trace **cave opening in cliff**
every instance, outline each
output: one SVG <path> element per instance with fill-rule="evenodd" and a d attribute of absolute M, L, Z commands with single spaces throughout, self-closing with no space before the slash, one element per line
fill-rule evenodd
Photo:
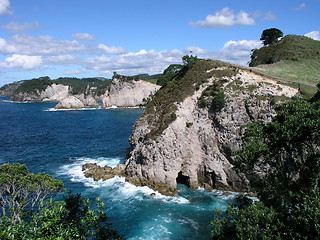
<path fill-rule="evenodd" d="M 178 174 L 178 177 L 176 179 L 177 184 L 183 184 L 187 186 L 189 189 L 190 185 L 190 177 L 183 175 L 184 174 L 180 171 Z"/>

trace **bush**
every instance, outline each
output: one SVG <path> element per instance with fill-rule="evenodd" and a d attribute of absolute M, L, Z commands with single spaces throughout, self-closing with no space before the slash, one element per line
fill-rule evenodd
<path fill-rule="evenodd" d="M 2 209 L 0 217 L 0 239 L 7 240 L 32 239 L 58 239 L 62 240 L 67 239 L 123 239 L 118 233 L 110 228 L 110 224 L 106 222 L 107 218 L 104 209 L 104 204 L 98 199 L 94 202 L 89 201 L 88 199 L 82 198 L 80 194 L 73 194 L 70 192 L 65 196 L 63 201 L 55 201 L 52 197 L 64 190 L 62 181 L 56 180 L 47 174 L 41 173 L 36 175 L 29 172 L 25 165 L 17 164 L 4 164 L 0 166 L 0 205 Z"/>

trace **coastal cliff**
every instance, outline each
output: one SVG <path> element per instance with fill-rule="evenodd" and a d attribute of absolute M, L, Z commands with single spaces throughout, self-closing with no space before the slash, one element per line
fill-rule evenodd
<path fill-rule="evenodd" d="M 124 77 L 117 75 L 119 76 L 114 77 L 111 84 L 109 91 L 107 91 L 102 99 L 102 107 L 105 108 L 116 106 L 117 107 L 134 107 L 143 105 L 152 98 L 152 97 L 160 87 L 160 86 L 151 83 L 146 81 L 136 79 L 128 80 Z"/>
<path fill-rule="evenodd" d="M 82 79 L 74 78 L 59 78 L 55 80 L 52 80 L 48 77 L 42 77 L 8 84 L 0 88 L 0 96 L 9 96 L 11 101 L 24 102 L 36 102 L 49 101 L 58 102 L 55 108 L 58 109 L 74 109 L 92 107 L 99 107 L 98 101 L 102 101 L 102 107 L 105 108 L 116 106 L 117 107 L 140 107 L 148 102 L 160 87 L 147 81 L 141 80 L 140 81 L 139 76 L 150 79 L 153 77 L 145 74 L 129 77 L 116 74 L 113 79 L 95 78 L 86 78 Z"/>
<path fill-rule="evenodd" d="M 249 190 L 250 185 L 246 176 L 234 170 L 233 165 L 236 150 L 240 148 L 242 143 L 241 138 L 247 124 L 258 120 L 266 122 L 271 120 L 275 113 L 272 106 L 277 102 L 291 98 L 297 94 L 298 90 L 282 84 L 247 70 L 238 68 L 221 62 L 208 60 L 199 60 L 191 67 L 179 73 L 169 84 L 158 91 L 152 101 L 148 104 L 144 113 L 136 122 L 133 133 L 130 139 L 131 149 L 128 157 L 125 161 L 125 171 L 128 181 L 136 185 L 146 185 L 165 194 L 174 194 L 178 183 L 182 183 L 193 189 L 200 187 L 239 191 Z"/>

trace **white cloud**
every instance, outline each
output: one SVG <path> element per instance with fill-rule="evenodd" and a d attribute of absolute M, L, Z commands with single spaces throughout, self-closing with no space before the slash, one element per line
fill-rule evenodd
<path fill-rule="evenodd" d="M 8 57 L 4 59 L 5 60 L 0 62 L 0 67 L 5 68 L 21 69 L 28 70 L 38 67 L 42 64 L 42 57 L 40 56 L 31 56 L 16 54 L 14 54 L 10 57 Z"/>
<path fill-rule="evenodd" d="M 8 43 L 16 48 L 16 53 L 20 54 L 31 55 L 55 55 L 75 53 L 85 51 L 85 46 L 80 44 L 78 41 L 74 40 L 70 41 L 66 40 L 56 40 L 49 36 L 44 36 L 34 37 L 26 35 L 15 35 L 7 40 Z"/>
<path fill-rule="evenodd" d="M 315 40 L 320 40 L 320 31 L 314 31 L 310 32 L 304 35 L 311 38 Z"/>
<path fill-rule="evenodd" d="M 247 65 L 247 64 L 250 59 L 251 50 L 254 49 L 262 47 L 262 43 L 260 41 L 252 40 L 241 40 L 239 41 L 229 41 L 225 43 L 223 47 L 218 53 L 220 56 L 220 60 L 242 65 Z"/>
<path fill-rule="evenodd" d="M 7 30 L 12 33 L 16 33 L 25 31 L 26 30 L 32 30 L 36 29 L 41 28 L 41 25 L 37 22 L 27 22 L 22 24 L 14 22 L 11 22 L 7 24 L 1 26 L 2 28 Z"/>
<path fill-rule="evenodd" d="M 190 22 L 189 25 L 196 27 L 218 28 L 223 28 L 235 26 L 240 25 L 255 25 L 255 20 L 251 17 L 250 17 L 248 13 L 244 11 L 240 11 L 239 13 L 235 15 L 234 12 L 227 7 L 226 7 L 213 15 L 209 15 L 204 19 L 206 20 L 200 20 L 196 22 Z"/>
<path fill-rule="evenodd" d="M 140 73 L 148 73 L 150 74 L 162 72 L 169 65 L 175 63 L 182 63 L 181 58 L 192 51 L 191 55 L 196 55 L 200 58 L 207 58 L 220 60 L 241 65 L 246 65 L 250 59 L 251 50 L 255 48 L 260 48 L 262 45 L 260 41 L 250 40 L 243 40 L 239 41 L 228 41 L 219 51 L 211 51 L 195 46 L 190 46 L 183 50 L 179 50 L 175 49 L 170 51 L 166 50 L 160 51 L 156 51 L 152 49 L 147 51 L 143 49 L 136 52 L 129 52 L 125 54 L 110 56 L 104 55 L 91 58 L 84 61 L 82 65 L 85 68 L 89 70 L 98 71 L 102 74 L 106 74 L 110 75 L 113 71 L 126 75 L 132 75 Z"/>
<path fill-rule="evenodd" d="M 0 16 L 2 15 L 11 14 L 12 14 L 12 13 L 9 0 L 0 0 Z"/>
<path fill-rule="evenodd" d="M 70 75 L 76 75 L 84 73 L 85 71 L 81 69 L 69 69 L 71 70 L 67 70 L 65 73 L 65 74 Z"/>
<path fill-rule="evenodd" d="M 69 54 L 62 54 L 64 55 L 59 55 L 48 57 L 46 61 L 47 64 L 56 64 L 60 65 L 73 64 L 78 62 L 79 61 L 76 56 Z"/>
<path fill-rule="evenodd" d="M 191 46 L 189 47 L 188 47 L 184 50 L 188 53 L 187 54 L 195 55 L 194 54 L 196 55 L 199 54 L 203 54 L 207 53 L 207 50 L 201 48 L 196 46 Z"/>
<path fill-rule="evenodd" d="M 299 6 L 294 8 L 295 11 L 299 11 L 307 7 L 307 4 L 305 3 L 301 3 Z"/>
<path fill-rule="evenodd" d="M 122 54 L 127 52 L 128 51 L 123 48 L 118 46 L 117 47 L 115 46 L 111 46 L 111 47 L 104 44 L 99 44 L 98 47 L 98 49 L 101 49 L 104 53 L 109 54 Z"/>
<path fill-rule="evenodd" d="M 77 34 L 73 34 L 72 37 L 78 40 L 91 40 L 91 41 L 96 39 L 94 36 L 88 33 L 75 33 Z"/>
<path fill-rule="evenodd" d="M 169 65 L 175 63 L 181 63 L 182 56 L 189 54 L 196 55 L 200 58 L 205 58 L 215 59 L 238 64 L 246 65 L 250 58 L 251 49 L 261 47 L 261 41 L 249 41 L 245 40 L 239 41 L 227 41 L 220 50 L 213 51 L 196 46 L 190 46 L 182 50 L 175 49 L 159 51 L 142 49 L 138 51 L 127 52 L 123 47 L 108 46 L 104 44 L 96 44 L 85 42 L 83 45 L 76 41 L 62 40 L 56 40 L 49 36 L 44 36 L 34 37 L 26 35 L 15 35 L 8 39 L 4 39 L 0 38 L 0 54 L 14 54 L 0 61 L 0 68 L 9 69 L 32 69 L 36 67 L 50 69 L 48 68 L 56 69 L 60 68 L 64 70 L 59 74 L 64 75 L 66 72 L 66 66 L 71 69 L 67 74 L 85 74 L 85 72 L 79 72 L 73 69 L 81 69 L 95 75 L 107 74 L 116 71 L 121 74 L 130 75 L 141 73 L 160 73 Z M 110 77 L 110 74 L 105 76 Z"/>
<path fill-rule="evenodd" d="M 0 39 L 0 53 L 3 54 L 8 54 L 13 53 L 17 51 L 17 48 L 13 45 L 8 44 L 6 40 L 1 38 Z"/>
<path fill-rule="evenodd" d="M 276 15 L 272 12 L 270 11 L 266 13 L 263 19 L 264 20 L 266 21 L 273 20 L 273 21 L 277 19 Z"/>

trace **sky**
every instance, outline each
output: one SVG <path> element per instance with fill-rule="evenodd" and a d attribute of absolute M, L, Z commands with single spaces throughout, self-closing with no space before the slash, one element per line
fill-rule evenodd
<path fill-rule="evenodd" d="M 181 63 L 181 57 L 187 54 L 195 55 L 201 58 L 217 59 L 246 66 L 250 58 L 251 49 L 262 47 L 260 40 L 262 31 L 269 28 L 279 28 L 285 35 L 290 34 L 304 35 L 320 41 L 320 0 L 271 0 L 267 1 L 245 0 L 227 0 L 223 1 L 203 0 L 0 0 L 0 86 L 16 81 L 46 76 L 55 79 L 59 77 L 102 77 L 111 78 L 114 72 L 125 75 L 132 75 L 144 73 L 152 74 L 161 73 L 169 65 L 175 63 Z"/>

